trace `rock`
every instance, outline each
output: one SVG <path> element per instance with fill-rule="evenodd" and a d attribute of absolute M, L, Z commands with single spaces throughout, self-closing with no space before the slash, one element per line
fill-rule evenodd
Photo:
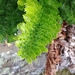
<path fill-rule="evenodd" d="M 1 69 L 3 62 L 4 64 L 4 59 L 2 58 L 0 58 L 0 67 Z"/>
<path fill-rule="evenodd" d="M 11 68 L 4 68 L 1 73 L 1 75 L 8 74 L 10 69 Z"/>
<path fill-rule="evenodd" d="M 32 64 L 28 64 L 25 60 L 21 60 L 23 59 L 17 55 L 17 51 L 15 50 L 16 51 L 11 50 L 7 52 L 5 52 L 0 54 L 0 62 L 1 60 L 0 65 L 0 75 L 39 75 L 43 72 L 45 68 L 46 58 L 46 54 L 44 53 L 38 57 L 35 61 L 32 62 Z"/>
<path fill-rule="evenodd" d="M 56 39 L 53 39 L 52 43 L 49 45 L 48 50 L 47 58 L 46 67 L 46 72 L 45 70 L 46 75 L 56 75 L 56 72 L 60 70 L 62 71 L 63 69 L 67 69 L 71 72 L 69 73 L 73 73 L 75 75 L 75 25 L 68 25 L 68 23 L 64 23 Z M 67 25 L 64 25 L 65 24 Z"/>

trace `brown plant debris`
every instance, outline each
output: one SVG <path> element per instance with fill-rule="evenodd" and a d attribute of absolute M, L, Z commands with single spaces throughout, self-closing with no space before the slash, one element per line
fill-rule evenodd
<path fill-rule="evenodd" d="M 55 65 L 59 63 L 60 59 L 60 53 L 59 46 L 60 46 L 58 42 L 57 43 L 58 38 L 57 40 L 53 40 L 52 44 L 50 44 L 48 50 L 49 50 L 47 56 L 46 71 L 46 75 L 55 75 L 56 73 L 56 67 L 55 69 L 56 66 Z"/>
<path fill-rule="evenodd" d="M 62 70 L 66 68 L 67 69 L 72 73 L 75 73 L 75 25 L 68 25 L 67 21 L 66 23 L 65 21 L 62 25 L 62 27 L 59 33 L 58 32 L 58 37 L 52 41 L 53 42 L 49 45 L 48 50 L 47 57 L 46 66 L 45 75 L 56 75 L 56 73 L 58 70 Z"/>

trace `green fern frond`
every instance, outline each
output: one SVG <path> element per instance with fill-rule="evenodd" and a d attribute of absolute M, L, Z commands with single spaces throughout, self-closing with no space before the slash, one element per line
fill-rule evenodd
<path fill-rule="evenodd" d="M 16 41 L 16 44 L 19 48 L 20 49 L 18 53 L 21 57 L 26 59 L 26 61 L 30 63 L 31 62 L 36 59 L 36 57 L 42 53 L 43 52 L 47 52 L 46 44 L 47 46 L 52 40 L 52 39 L 56 38 L 56 36 L 59 31 L 61 27 L 59 24 L 59 23 L 61 19 L 59 15 L 57 14 L 59 13 L 58 9 L 59 5 L 54 5 L 58 2 L 54 1 L 52 4 L 44 3 L 44 0 L 41 2 L 36 1 L 38 0 L 26 0 L 25 6 L 24 10 L 25 14 L 23 14 L 23 16 L 25 23 L 23 22 L 18 25 L 18 27 L 21 31 L 23 33 L 18 36 L 18 41 Z M 53 8 L 55 9 L 52 9 Z"/>

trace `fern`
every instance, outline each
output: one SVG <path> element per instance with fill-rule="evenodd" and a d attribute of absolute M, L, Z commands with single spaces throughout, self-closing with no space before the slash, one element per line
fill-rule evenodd
<path fill-rule="evenodd" d="M 24 0 L 18 0 L 18 5 L 21 6 L 23 5 L 19 5 L 22 3 L 25 5 L 23 11 L 24 9 L 25 14 L 23 14 L 24 22 L 23 22 L 19 24 L 18 25 L 18 29 L 20 29 L 22 33 L 18 35 L 18 41 L 16 41 L 16 45 L 18 46 L 20 50 L 19 49 L 18 55 L 20 55 L 23 59 L 25 58 L 27 62 L 31 63 L 29 62 L 31 62 L 39 55 L 43 52 L 47 52 L 47 50 L 46 45 L 50 43 L 52 40 L 52 39 L 56 38 L 56 34 L 59 32 L 61 25 L 60 27 L 59 23 L 61 19 L 59 14 L 58 16 L 59 10 L 58 12 L 58 7 L 60 7 L 60 2 L 59 4 L 56 0 L 52 1 L 54 0 L 38 0 L 40 1 L 34 0 L 26 0 L 25 3 L 21 2 Z"/>
<path fill-rule="evenodd" d="M 61 3 L 61 7 L 59 9 L 60 13 L 59 13 L 62 19 L 62 20 L 66 20 L 69 24 L 75 24 L 75 0 L 67 0 L 69 1 L 65 0 L 57 0 Z"/>
<path fill-rule="evenodd" d="M 8 42 L 12 42 L 16 40 L 17 37 L 13 34 L 16 33 L 17 33 L 17 24 L 21 22 L 22 20 L 23 22 L 22 16 L 23 12 L 19 10 L 18 11 L 17 4 L 17 0 L 0 0 L 0 42 L 4 42 L 4 40 L 7 40 Z"/>

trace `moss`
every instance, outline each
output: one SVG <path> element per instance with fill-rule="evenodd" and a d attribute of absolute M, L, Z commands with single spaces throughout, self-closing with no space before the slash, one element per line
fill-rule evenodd
<path fill-rule="evenodd" d="M 68 71 L 70 70 L 65 69 L 61 71 L 58 71 L 56 75 L 75 75 L 75 74 L 72 74 Z"/>

